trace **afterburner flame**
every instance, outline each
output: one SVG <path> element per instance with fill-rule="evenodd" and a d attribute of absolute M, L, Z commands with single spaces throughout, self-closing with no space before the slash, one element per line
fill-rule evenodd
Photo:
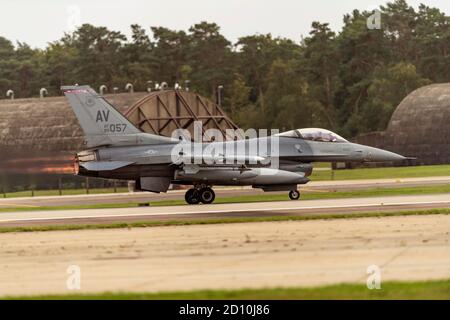
<path fill-rule="evenodd" d="M 8 159 L 0 162 L 0 171 L 5 172 L 9 174 L 73 174 L 74 170 L 73 165 L 73 158 L 69 156 L 58 156 L 52 157 L 36 157 L 24 158 Z"/>

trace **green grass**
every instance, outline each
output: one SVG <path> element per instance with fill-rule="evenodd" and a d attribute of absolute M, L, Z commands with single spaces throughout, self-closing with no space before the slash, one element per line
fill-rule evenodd
<path fill-rule="evenodd" d="M 200 300 L 208 300 L 212 299 L 221 300 L 293 300 L 320 299 L 353 299 L 366 300 L 375 299 L 380 300 L 423 299 L 450 300 L 450 280 L 442 280 L 440 281 L 404 282 L 382 282 L 380 290 L 368 290 L 365 284 L 342 284 L 308 288 L 282 288 L 260 289 L 226 290 L 208 290 L 184 292 L 140 293 L 133 293 L 121 292 L 117 293 L 85 294 L 54 295 L 11 297 L 8 299 L 62 299 L 79 300 L 83 299 L 90 300 L 106 299 L 111 300 L 183 300 L 187 299 Z"/>
<path fill-rule="evenodd" d="M 237 223 L 263 222 L 296 221 L 323 220 L 343 219 L 375 218 L 398 216 L 419 216 L 423 215 L 450 214 L 450 208 L 444 208 L 440 209 L 418 210 L 410 210 L 391 212 L 367 212 L 355 213 L 313 214 L 307 214 L 300 216 L 271 216 L 259 217 L 217 218 L 213 216 L 210 218 L 186 220 L 149 221 L 135 222 L 126 222 L 95 224 L 84 224 L 78 225 L 76 224 L 39 226 L 33 227 L 0 227 L 0 233 L 25 232 L 35 232 L 79 230 L 106 229 L 135 228 L 142 228 L 168 226 L 206 225 L 214 224 Z"/>
<path fill-rule="evenodd" d="M 446 185 L 442 185 L 417 187 L 391 188 L 374 188 L 350 191 L 336 191 L 312 192 L 306 191 L 302 193 L 301 200 L 310 200 L 331 199 L 364 197 L 387 196 L 416 195 L 446 193 L 450 193 L 450 184 Z M 126 208 L 137 207 L 139 203 L 129 202 L 130 203 L 110 204 L 80 205 L 66 206 L 52 206 L 30 207 L 0 207 L 0 213 L 5 212 L 32 211 L 47 210 L 69 210 L 92 209 Z M 280 194 L 266 193 L 262 195 L 252 195 L 232 197 L 224 197 L 226 198 L 216 197 L 215 204 L 232 203 L 268 202 L 271 201 L 290 201 L 287 194 Z M 165 206 L 186 205 L 185 201 L 181 199 L 177 200 L 152 201 L 150 206 Z"/>
<path fill-rule="evenodd" d="M 310 178 L 312 181 L 325 180 L 331 180 L 334 174 L 334 180 L 347 180 L 370 179 L 381 179 L 388 178 L 392 179 L 399 178 L 427 177 L 438 176 L 450 176 L 450 165 L 434 165 L 432 166 L 421 166 L 399 167 L 374 168 L 354 169 L 349 170 L 319 171 L 314 171 Z"/>
<path fill-rule="evenodd" d="M 331 169 L 331 163 L 327 162 L 318 162 L 314 163 L 314 168 L 320 168 L 327 169 Z"/>

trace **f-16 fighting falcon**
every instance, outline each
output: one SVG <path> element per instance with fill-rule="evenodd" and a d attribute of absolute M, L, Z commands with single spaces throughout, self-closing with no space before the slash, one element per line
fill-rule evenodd
<path fill-rule="evenodd" d="M 68 100 L 85 134 L 86 150 L 80 152 L 76 155 L 75 168 L 78 175 L 112 179 L 135 180 L 137 190 L 156 192 L 166 192 L 171 184 L 192 185 L 191 189 L 186 192 L 185 199 L 188 204 L 213 203 L 215 196 L 212 186 L 221 185 L 250 186 L 268 191 L 288 191 L 290 199 L 297 200 L 300 196 L 297 186 L 308 182 L 313 169 L 312 162 L 390 162 L 406 160 L 403 156 L 384 150 L 353 143 L 328 130 L 312 128 L 294 130 L 282 133 L 237 140 L 205 142 L 188 139 L 183 135 L 168 137 L 141 132 L 127 119 L 101 96 L 88 86 L 65 86 L 61 88 Z"/>

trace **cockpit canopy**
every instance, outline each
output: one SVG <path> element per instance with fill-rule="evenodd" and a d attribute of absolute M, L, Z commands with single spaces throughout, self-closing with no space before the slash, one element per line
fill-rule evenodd
<path fill-rule="evenodd" d="M 325 129 L 317 128 L 305 128 L 303 129 L 299 129 L 293 130 L 278 134 L 277 136 L 281 137 L 285 137 L 298 138 L 306 140 L 324 142 L 348 142 L 348 141 L 335 133 Z"/>

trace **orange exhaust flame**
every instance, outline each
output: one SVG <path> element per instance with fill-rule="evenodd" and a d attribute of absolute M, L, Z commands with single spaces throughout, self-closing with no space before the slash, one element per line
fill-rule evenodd
<path fill-rule="evenodd" d="M 54 157 L 43 157 L 21 158 L 10 159 L 6 160 L 0 161 L 0 172 L 12 174 L 73 174 L 74 170 L 73 161 L 74 163 L 73 157 L 67 156 L 63 156 L 59 155 Z"/>

